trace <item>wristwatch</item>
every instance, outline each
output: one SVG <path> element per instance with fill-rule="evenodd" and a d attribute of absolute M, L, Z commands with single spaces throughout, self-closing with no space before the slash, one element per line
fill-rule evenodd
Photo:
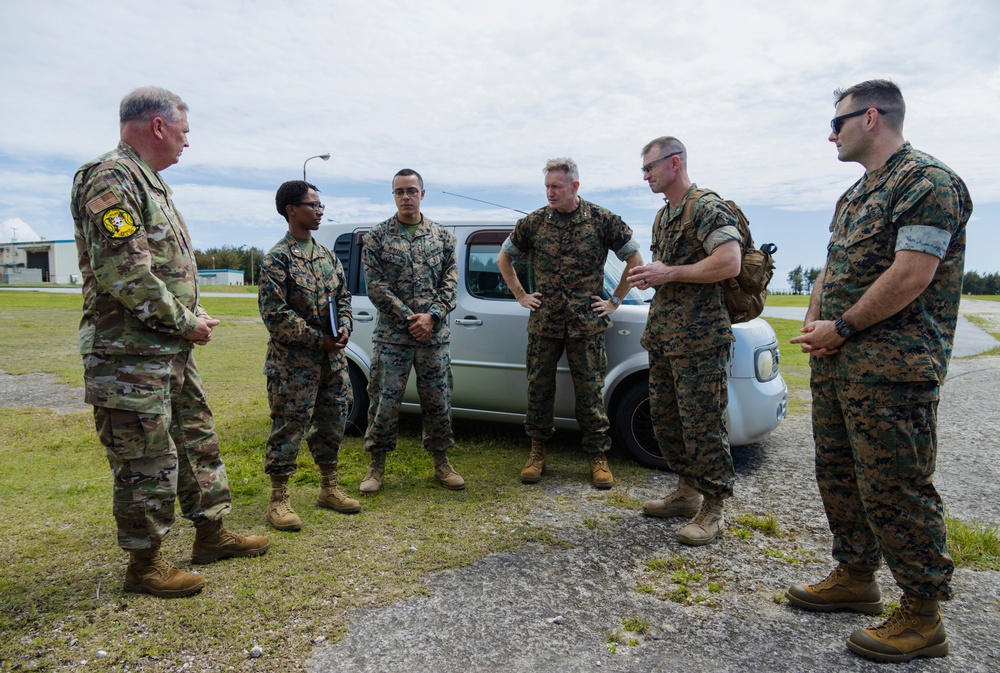
<path fill-rule="evenodd" d="M 846 321 L 841 317 L 836 319 L 835 326 L 836 331 L 843 339 L 848 340 L 855 336 L 857 332 L 856 328 L 850 323 Z"/>
<path fill-rule="evenodd" d="M 621 301 L 622 300 L 618 297 L 614 295 L 612 295 L 610 299 L 612 303 L 616 306 L 620 305 Z"/>

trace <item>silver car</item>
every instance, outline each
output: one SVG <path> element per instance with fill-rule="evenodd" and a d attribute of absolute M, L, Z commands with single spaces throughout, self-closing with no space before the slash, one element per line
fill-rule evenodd
<path fill-rule="evenodd" d="M 456 253 L 460 278 L 456 309 L 448 316 L 451 327 L 451 354 L 454 377 L 452 408 L 454 417 L 523 424 L 527 392 L 525 365 L 528 310 L 517 304 L 496 267 L 496 256 L 514 224 L 490 222 L 442 223 L 458 238 Z M 646 467 L 665 468 L 653 435 L 649 412 L 648 355 L 639 344 L 654 290 L 631 290 L 612 317 L 613 325 L 605 332 L 608 363 L 604 397 L 616 442 Z M 751 444 L 764 438 L 780 424 L 787 411 L 787 387 L 779 372 L 779 350 L 775 333 L 766 322 L 759 319 L 733 326 L 735 341 L 731 349 L 728 378 L 729 401 L 727 423 L 731 445 Z M 361 253 L 364 235 L 373 224 L 323 225 L 314 237 L 334 252 L 344 266 L 352 296 L 355 330 L 347 349 L 354 400 L 348 423 L 350 428 L 363 432 L 367 422 L 368 397 L 366 390 L 370 372 L 373 333 L 377 311 L 367 297 Z M 574 394 L 565 355 L 558 366 L 555 420 L 557 428 L 579 429 L 574 416 Z M 605 266 L 604 296 L 609 296 L 617 286 L 624 265 L 611 254 Z M 402 406 L 404 412 L 419 413 L 418 395 L 411 375 Z M 530 258 L 516 267 L 525 289 L 532 289 Z"/>

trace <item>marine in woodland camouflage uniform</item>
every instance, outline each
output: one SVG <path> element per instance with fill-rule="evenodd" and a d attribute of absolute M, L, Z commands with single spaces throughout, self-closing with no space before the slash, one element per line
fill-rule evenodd
<path fill-rule="evenodd" d="M 897 86 L 877 79 L 838 93 L 837 114 L 830 139 L 837 144 L 839 160 L 860 162 L 868 171 L 839 199 L 831 226 L 827 262 L 816 283 L 802 334 L 791 341 L 810 354 L 817 480 L 833 536 L 833 555 L 860 591 L 867 589 L 873 613 L 882 605 L 873 575 L 884 557 L 904 595 L 899 611 L 901 621 L 855 632 L 847 643 L 852 650 L 876 659 L 897 660 L 946 654 L 947 645 L 936 602 L 950 598 L 953 561 L 948 555 L 943 503 L 932 482 L 936 458 L 936 416 L 940 386 L 944 382 L 952 349 L 961 292 L 966 241 L 965 228 L 973 207 L 966 185 L 952 170 L 931 156 L 913 149 L 901 136 L 905 106 Z M 841 597 L 833 601 L 823 584 L 794 587 L 788 591 L 793 603 L 815 609 L 817 604 L 859 609 Z"/>
<path fill-rule="evenodd" d="M 654 434 L 669 469 L 679 475 L 679 488 L 664 499 L 647 502 L 644 511 L 653 516 L 694 516 L 693 521 L 679 532 L 679 540 L 688 544 L 705 544 L 717 536 L 722 527 L 722 500 L 732 495 L 735 476 L 725 423 L 728 396 L 726 370 L 730 345 L 734 340 L 719 281 L 739 274 L 741 241 L 734 214 L 718 196 L 708 193 L 697 199 L 692 219 L 696 241 L 689 236 L 681 216 L 686 202 L 697 188 L 686 175 L 686 149 L 677 138 L 660 137 L 643 148 L 643 174 L 653 192 L 662 194 L 668 202 L 657 216 L 653 229 L 651 265 L 634 269 L 630 280 L 635 287 L 657 287 L 641 343 L 650 355 L 650 403 Z"/>
<path fill-rule="evenodd" d="M 268 440 L 265 470 L 267 474 L 294 474 L 300 444 L 305 438 L 316 464 L 336 464 L 347 415 L 352 400 L 346 360 L 343 350 L 325 351 L 322 346 L 326 337 L 331 335 L 328 298 L 332 298 L 338 328 L 353 329 L 351 299 L 341 263 L 330 250 L 314 241 L 308 254 L 291 234 L 287 234 L 265 256 L 261 269 L 259 293 L 259 306 L 262 319 L 270 334 L 263 373 L 268 377 L 268 392 L 274 426 Z"/>
<path fill-rule="evenodd" d="M 575 391 L 575 414 L 583 434 L 582 448 L 600 474 L 595 477 L 595 486 L 610 487 L 614 481 L 603 455 L 610 448 L 609 423 L 603 398 L 606 369 L 605 332 L 611 325 L 610 316 L 628 291 L 625 274 L 642 260 L 631 230 L 619 216 L 578 196 L 579 174 L 573 159 L 553 159 L 544 167 L 548 205 L 519 220 L 498 256 L 498 267 L 517 300 L 530 310 L 526 359 L 528 394 L 525 428 L 534 446 L 521 480 L 531 483 L 539 480 L 544 460 L 543 443 L 554 435 L 554 404 L 557 364 L 565 351 Z M 604 286 L 604 268 L 609 251 L 626 263 L 623 279 L 610 299 L 604 301 L 600 296 Z M 525 292 L 513 269 L 513 263 L 530 253 L 535 292 Z"/>
<path fill-rule="evenodd" d="M 320 227 L 323 211 L 315 185 L 299 180 L 283 183 L 276 194 L 276 208 L 289 224 L 289 231 L 265 256 L 261 267 L 258 300 L 261 317 L 270 335 L 264 367 L 273 428 L 266 444 L 265 473 L 272 476 L 272 496 L 267 519 L 280 530 L 299 530 L 301 522 L 288 501 L 287 478 L 296 472 L 299 449 L 304 438 L 331 490 L 352 397 L 344 348 L 353 328 L 351 300 L 342 265 L 331 251 L 312 239 L 311 232 Z M 342 496 L 325 498 L 333 510 L 352 512 L 359 510 L 358 502 Z"/>
<path fill-rule="evenodd" d="M 394 449 L 397 441 L 399 411 L 411 367 L 415 370 L 423 424 L 423 446 L 434 458 L 436 479 L 449 489 L 464 489 L 464 480 L 447 463 L 446 452 L 454 443 L 451 419 L 451 398 L 453 379 L 450 357 L 450 330 L 446 317 L 456 306 L 458 276 L 455 235 L 420 213 L 420 202 L 425 194 L 422 178 L 412 169 L 403 169 L 393 179 L 393 192 L 398 210 L 396 215 L 373 228 L 364 238 L 363 259 L 368 297 L 379 311 L 373 337 L 372 371 L 368 389 L 370 400 L 365 449 L 372 453 L 372 463 L 361 490 L 366 493 L 379 490 L 383 478 L 385 453 Z"/>
<path fill-rule="evenodd" d="M 78 338 L 85 369 L 86 402 L 93 405 L 98 436 L 105 447 L 114 478 L 114 510 L 120 547 L 133 553 L 133 562 L 126 576 L 126 589 L 164 596 L 184 595 L 199 590 L 205 582 L 161 563 L 157 549 L 174 524 L 174 501 L 179 498 L 182 514 L 199 527 L 199 541 L 209 533 L 231 535 L 221 527 L 222 517 L 231 510 L 230 492 L 212 416 L 194 360 L 193 345 L 207 343 L 217 322 L 200 307 L 194 251 L 185 222 L 171 200 L 171 191 L 157 171 L 176 163 L 187 142 L 187 106 L 178 97 L 162 89 L 150 87 L 134 91 L 121 101 L 122 140 L 117 148 L 82 166 L 75 175 L 70 199 L 85 300 Z M 255 555 L 266 552 L 267 538 L 232 538 L 238 552 L 224 555 Z M 166 580 L 149 582 L 132 571 L 154 565 Z M 195 541 L 195 562 L 216 561 L 216 554 Z"/>

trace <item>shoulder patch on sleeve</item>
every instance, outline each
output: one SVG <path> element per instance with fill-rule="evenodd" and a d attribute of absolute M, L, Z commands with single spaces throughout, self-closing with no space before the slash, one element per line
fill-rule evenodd
<path fill-rule="evenodd" d="M 114 191 L 107 191 L 102 194 L 90 200 L 87 204 L 87 208 L 91 213 L 95 215 L 121 202 L 118 196 Z"/>
<path fill-rule="evenodd" d="M 134 220 L 130 213 L 120 208 L 113 208 L 104 213 L 102 220 L 103 227 L 112 238 L 118 239 L 122 239 L 130 237 L 135 234 L 138 229 L 134 224 Z"/>

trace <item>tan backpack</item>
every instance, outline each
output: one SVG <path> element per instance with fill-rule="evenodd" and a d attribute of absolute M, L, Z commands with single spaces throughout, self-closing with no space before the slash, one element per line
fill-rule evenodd
<path fill-rule="evenodd" d="M 723 201 L 736 217 L 737 225 L 742 241 L 741 248 L 742 252 L 741 269 L 738 276 L 720 281 L 723 289 L 723 298 L 732 323 L 747 322 L 759 316 L 763 310 L 767 295 L 767 286 L 773 276 L 774 266 L 773 254 L 777 251 L 777 246 L 772 243 L 766 243 L 755 249 L 748 220 L 739 206 L 731 200 Z M 681 224 L 688 239 L 703 251 L 702 244 L 698 239 L 694 222 L 694 213 L 697 200 L 708 194 L 719 195 L 712 190 L 699 188 L 689 191 L 681 216 Z M 657 216 L 658 222 L 667 208 L 663 208 Z"/>

